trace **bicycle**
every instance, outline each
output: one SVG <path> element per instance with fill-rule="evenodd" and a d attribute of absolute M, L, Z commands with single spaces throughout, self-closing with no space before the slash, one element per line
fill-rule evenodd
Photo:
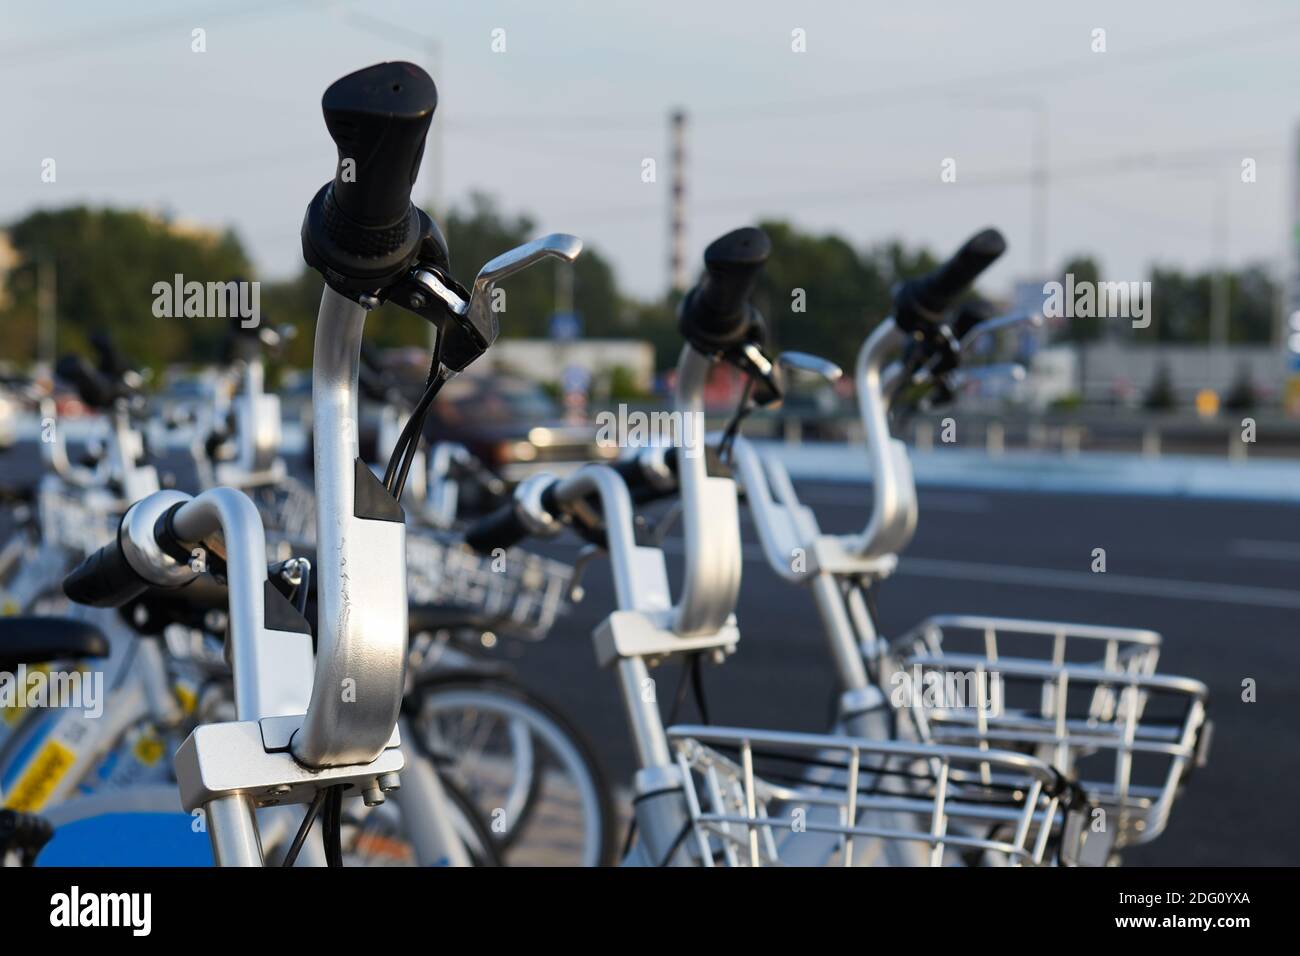
<path fill-rule="evenodd" d="M 840 683 L 839 725 L 875 738 L 894 736 L 929 742 L 995 747 L 1032 753 L 1072 779 L 1090 802 L 1113 817 L 1108 855 L 1115 861 L 1123 848 L 1155 839 L 1166 826 L 1174 798 L 1194 765 L 1204 763 L 1209 738 L 1205 686 L 1198 681 L 1156 673 L 1161 637 L 1150 630 L 948 613 L 929 617 L 892 641 L 878 635 L 873 589 L 893 572 L 917 525 L 917 496 L 906 445 L 891 437 L 890 410 L 925 395 L 937 406 L 951 401 L 963 386 L 961 359 L 980 338 L 1034 319 L 1025 315 L 994 316 L 981 302 L 963 304 L 946 324 L 943 317 L 957 296 L 1005 249 L 1005 241 L 992 229 L 971 238 L 949 262 L 931 274 L 904 284 L 895 292 L 894 315 L 881 322 L 863 344 L 856 366 L 857 394 L 871 462 L 873 501 L 869 523 L 859 535 L 826 535 L 798 497 L 783 463 L 739 436 L 732 442 L 732 456 L 768 565 L 782 579 L 811 589 Z M 830 379 L 838 378 L 838 367 L 801 358 L 793 367 Z M 972 685 L 971 701 L 954 701 L 922 689 Z M 796 553 L 808 556 L 802 566 L 791 561 Z M 1005 374 L 1004 368 L 984 369 L 983 374 Z"/>
<path fill-rule="evenodd" d="M 423 757 L 434 761 L 444 782 L 451 781 L 491 824 L 497 850 L 505 862 L 537 858 L 536 845 L 541 840 L 553 862 L 595 866 L 612 861 L 615 850 L 613 799 L 594 751 L 579 728 L 548 700 L 521 684 L 505 665 L 484 659 L 489 647 L 544 638 L 568 600 L 574 570 L 564 564 L 520 551 L 488 562 L 464 550 L 454 529 L 457 479 L 465 477 L 499 494 L 504 486 L 463 449 L 438 446 L 431 455 L 426 498 L 423 481 L 410 483 L 415 522 L 408 528 L 406 545 L 412 677 L 405 709 Z M 260 336 L 232 326 L 230 350 L 237 361 L 230 383 L 240 396 L 218 441 L 208 438 L 193 443 L 208 452 L 226 444 L 245 450 L 228 463 L 217 462 L 217 472 L 252 495 L 270 532 L 272 558 L 309 558 L 315 554 L 314 495 L 297 481 L 278 451 L 279 441 L 254 443 L 245 435 L 279 435 L 279 402 L 264 394 Z M 380 406 L 380 431 L 367 456 L 390 453 L 411 417 L 372 350 L 363 342 L 358 370 L 359 397 Z M 206 613 L 224 602 L 220 593 L 186 608 L 155 606 L 154 617 L 179 616 L 201 628 Z M 387 823 L 384 839 L 369 842 L 388 849 L 390 862 L 411 860 L 411 850 L 394 838 L 395 824 Z M 316 619 L 315 582 L 308 582 L 305 610 L 308 621 Z M 412 455 L 410 476 L 423 478 L 422 452 Z M 371 471 L 382 477 L 385 464 L 370 462 Z"/>
<path fill-rule="evenodd" d="M 328 128 L 338 147 L 336 174 L 313 198 L 303 225 L 303 257 L 327 279 L 317 320 L 313 367 L 313 421 L 320 599 L 314 664 L 310 629 L 300 610 L 270 583 L 262 518 L 246 494 L 221 486 L 193 496 L 162 490 L 135 502 L 124 517 L 116 539 L 85 560 L 63 583 L 69 598 L 94 606 L 121 606 L 152 588 L 183 588 L 197 580 L 196 555 L 224 577 L 229 601 L 227 647 L 232 663 L 236 719 L 197 726 L 176 754 L 176 772 L 184 809 L 202 812 L 217 865 L 260 865 L 264 862 L 256 809 L 307 803 L 308 810 L 284 860 L 292 864 L 319 814 L 328 863 L 341 865 L 344 793 L 378 806 L 399 784 L 399 772 L 407 767 L 406 786 L 432 814 L 413 814 L 406 825 L 441 829 L 444 846 L 455 844 L 446 830 L 449 813 L 436 775 L 407 760 L 400 721 L 407 633 L 404 515 L 400 503 L 419 436 L 419 422 L 443 383 L 482 355 L 497 337 L 498 322 L 488 303 L 495 281 L 546 257 L 574 258 L 582 246 L 577 238 L 553 234 L 489 261 L 468 291 L 449 273 L 446 244 L 432 220 L 410 202 L 410 193 L 437 96 L 429 76 L 410 63 L 385 63 L 348 75 L 328 88 L 322 102 Z M 361 336 L 367 312 L 387 300 L 427 318 L 439 332 L 426 389 L 380 480 L 357 457 L 357 383 Z"/>
<path fill-rule="evenodd" d="M 633 782 L 636 840 L 623 862 L 644 865 L 760 865 L 768 863 L 864 863 L 885 844 L 923 847 L 925 861 L 937 866 L 955 852 L 991 853 L 1013 862 L 1046 863 L 1052 842 L 1061 858 L 1073 860 L 1085 839 L 1079 808 L 1057 773 L 1037 758 L 1004 750 L 736 728 L 664 725 L 649 667 L 683 655 L 707 656 L 719 662 L 736 649 L 740 635 L 734 612 L 742 568 L 736 486 L 730 477 L 709 473 L 703 429 L 680 425 L 672 448 L 649 449 L 642 461 L 584 466 L 563 480 L 540 474 L 522 481 L 509 504 L 471 526 L 465 540 L 481 553 L 570 528 L 608 554 L 618 605 L 592 634 L 599 664 L 615 671 L 639 766 Z M 678 320 L 686 341 L 678 364 L 675 409 L 683 422 L 702 420 L 704 383 L 715 361 L 728 362 L 749 377 L 760 402 L 780 396 L 780 383 L 762 347 L 762 319 L 747 299 L 771 247 L 761 230 L 741 228 L 713 242 L 705 252 L 705 276 L 681 302 Z M 685 571 L 675 604 L 671 595 L 663 550 L 637 542 L 633 519 L 634 501 L 679 494 L 685 537 Z M 987 836 L 971 832 L 976 826 L 997 829 Z"/>

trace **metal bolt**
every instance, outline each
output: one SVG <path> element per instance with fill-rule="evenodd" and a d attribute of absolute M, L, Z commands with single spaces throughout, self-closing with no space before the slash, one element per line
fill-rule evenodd
<path fill-rule="evenodd" d="M 395 772 L 391 772 L 380 775 L 377 779 L 377 783 L 383 792 L 390 792 L 400 789 L 401 783 L 399 774 Z"/>
<path fill-rule="evenodd" d="M 413 293 L 410 297 L 409 302 L 411 307 L 415 309 L 420 309 L 424 307 L 426 303 L 424 296 L 419 293 Z"/>
<path fill-rule="evenodd" d="M 376 780 L 371 782 L 363 792 L 362 795 L 364 804 L 368 807 L 375 807 L 383 804 L 386 799 Z"/>

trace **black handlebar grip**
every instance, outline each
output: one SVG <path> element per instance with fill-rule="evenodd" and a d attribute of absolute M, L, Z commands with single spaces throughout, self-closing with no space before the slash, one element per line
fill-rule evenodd
<path fill-rule="evenodd" d="M 675 482 L 667 488 L 651 482 L 637 455 L 630 458 L 619 459 L 611 465 L 627 486 L 634 504 L 643 505 L 674 496 L 679 492 Z M 675 473 L 675 456 L 676 448 L 670 448 L 665 455 L 665 461 L 670 469 Z M 592 503 L 598 506 L 598 498 L 593 496 Z"/>
<path fill-rule="evenodd" d="M 731 232 L 717 239 L 708 246 L 704 255 L 706 274 L 681 303 L 680 327 L 687 340 L 707 351 L 724 350 L 741 342 L 749 332 L 747 301 L 771 252 L 771 241 L 761 229 L 746 227 Z"/>
<path fill-rule="evenodd" d="M 89 339 L 91 345 L 95 350 L 99 360 L 98 367 L 100 372 L 112 378 L 119 378 L 132 370 L 131 366 L 109 336 L 101 330 L 92 334 Z"/>
<path fill-rule="evenodd" d="M 964 303 L 958 307 L 956 315 L 950 324 L 951 331 L 958 341 L 965 339 L 968 334 L 980 324 L 994 315 L 994 310 L 991 304 L 983 300 L 976 299 Z"/>
<path fill-rule="evenodd" d="M 645 472 L 637 456 L 619 459 L 610 466 L 621 477 L 634 497 L 645 487 L 649 485 Z"/>
<path fill-rule="evenodd" d="M 941 315 L 966 288 L 1006 250 L 1006 241 L 998 230 L 990 228 L 982 231 L 971 238 L 945 263 L 929 274 L 902 284 L 895 296 L 895 317 L 902 328 L 910 330 L 923 321 L 936 326 L 941 320 Z"/>
<path fill-rule="evenodd" d="M 407 62 L 388 62 L 359 70 L 336 81 L 325 92 L 322 103 L 327 128 L 338 149 L 338 164 L 331 192 L 342 214 L 362 226 L 390 228 L 403 222 L 411 205 L 411 194 L 425 146 L 425 140 L 437 102 L 437 92 L 433 81 L 422 68 Z"/>
<path fill-rule="evenodd" d="M 529 538 L 532 533 L 520 516 L 512 500 L 493 512 L 478 520 L 466 530 L 464 540 L 469 547 L 480 554 L 489 554 L 497 548 L 507 549 Z"/>
<path fill-rule="evenodd" d="M 140 596 L 149 588 L 149 583 L 137 573 L 128 561 L 121 545 L 119 536 L 86 558 L 64 578 L 62 587 L 65 595 L 76 603 L 96 607 L 120 607 Z"/>
<path fill-rule="evenodd" d="M 325 122 L 339 152 L 334 179 L 319 191 L 309 207 L 302 233 L 304 255 L 309 265 L 321 271 L 331 286 L 346 292 L 379 291 L 401 277 L 416 258 L 425 235 L 432 230 L 431 221 L 411 203 L 411 195 L 425 147 L 425 140 L 437 103 L 437 88 L 423 69 L 408 62 L 386 62 L 349 74 L 332 84 L 321 99 Z"/>
<path fill-rule="evenodd" d="M 56 375 L 74 385 L 80 397 L 88 406 L 101 409 L 111 406 L 118 393 L 112 382 L 93 368 L 85 359 L 75 355 L 65 355 L 57 361 L 55 369 Z"/>

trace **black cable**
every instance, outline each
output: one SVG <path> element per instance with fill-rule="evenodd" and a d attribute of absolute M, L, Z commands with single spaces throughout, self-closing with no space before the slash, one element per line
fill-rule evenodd
<path fill-rule="evenodd" d="M 408 419 L 392 449 L 386 467 L 383 482 L 386 489 L 390 488 L 393 483 L 411 433 L 413 415 L 408 415 Z M 425 393 L 436 379 L 438 371 L 439 356 L 435 350 L 435 355 L 431 362 L 429 371 L 426 376 Z"/>
<path fill-rule="evenodd" d="M 635 815 L 634 813 L 629 822 L 628 828 L 619 859 L 624 861 L 630 852 L 637 832 L 637 827 Z"/>
<path fill-rule="evenodd" d="M 293 867 L 302 847 L 323 804 L 329 791 L 325 789 L 319 789 L 316 793 L 308 808 L 295 837 L 281 865 L 283 867 Z"/>
<path fill-rule="evenodd" d="M 691 660 L 695 655 L 692 654 L 683 659 L 677 686 L 666 724 L 670 727 L 676 723 L 682 705 L 686 698 Z"/>
<path fill-rule="evenodd" d="M 343 785 L 335 785 L 328 788 L 328 798 L 325 802 L 322 824 L 327 863 L 328 867 L 342 867 L 341 833 L 342 829 L 342 803 Z"/>
<path fill-rule="evenodd" d="M 668 867 L 674 855 L 685 840 L 692 833 L 694 826 L 694 821 L 688 820 L 683 826 L 673 841 L 662 860 L 656 866 L 660 868 Z"/>
<path fill-rule="evenodd" d="M 754 382 L 753 378 L 747 378 L 739 404 L 732 418 L 726 427 L 719 443 L 718 450 L 719 457 L 724 461 L 729 460 L 732 446 L 742 421 L 754 407 L 751 401 L 754 388 Z"/>
<path fill-rule="evenodd" d="M 432 402 L 445 382 L 440 376 L 426 391 L 412 417 L 417 421 L 417 427 L 406 449 L 393 494 L 395 499 L 400 501 L 407 479 L 409 471 L 414 461 L 423 432 L 423 425 Z"/>
<path fill-rule="evenodd" d="M 703 724 L 708 726 L 711 722 L 708 712 L 707 703 L 704 691 L 702 675 L 703 652 L 697 652 L 692 655 L 692 659 L 690 664 L 692 688 L 697 709 Z"/>
<path fill-rule="evenodd" d="M 445 336 L 440 334 L 437 339 L 424 392 L 412 411 L 395 444 L 386 467 L 383 483 L 386 489 L 399 501 L 410 468 L 423 431 L 423 425 L 430 405 L 446 380 L 442 375 L 441 363 Z"/>

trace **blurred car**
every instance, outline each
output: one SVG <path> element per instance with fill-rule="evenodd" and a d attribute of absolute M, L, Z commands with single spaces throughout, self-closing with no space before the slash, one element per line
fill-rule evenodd
<path fill-rule="evenodd" d="M 448 381 L 431 407 L 423 430 L 428 442 L 457 441 L 509 482 L 515 481 L 534 471 L 563 471 L 563 466 L 616 457 L 617 449 L 597 445 L 594 425 L 566 423 L 560 406 L 540 386 L 517 377 L 496 375 L 492 376 L 460 376 Z"/>
<path fill-rule="evenodd" d="M 17 441 L 17 422 L 20 410 L 20 404 L 15 398 L 10 396 L 8 390 L 4 385 L 0 383 L 0 448 L 7 448 Z"/>

